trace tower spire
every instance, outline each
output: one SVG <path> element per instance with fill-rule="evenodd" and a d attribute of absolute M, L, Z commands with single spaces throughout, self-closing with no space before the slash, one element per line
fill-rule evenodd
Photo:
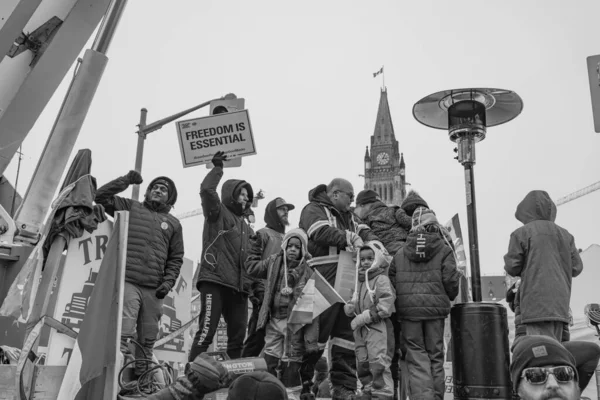
<path fill-rule="evenodd" d="M 382 144 L 393 143 L 395 140 L 395 136 L 387 94 L 387 91 L 384 87 L 381 91 L 379 104 L 375 126 L 373 135 L 375 142 L 374 144 Z"/>

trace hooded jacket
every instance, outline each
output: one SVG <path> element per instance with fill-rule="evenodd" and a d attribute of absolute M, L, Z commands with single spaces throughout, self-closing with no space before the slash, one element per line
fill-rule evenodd
<path fill-rule="evenodd" d="M 206 176 L 201 185 L 200 194 L 205 221 L 203 229 L 203 237 L 201 263 L 196 285 L 202 282 L 212 282 L 246 294 L 250 293 L 250 282 L 243 265 L 248 253 L 249 237 L 254 233 L 243 216 L 250 207 L 254 196 L 251 185 L 243 180 L 232 179 L 225 181 L 222 186 L 220 199 L 216 189 L 223 175 L 223 169 L 215 166 Z M 242 188 L 246 188 L 248 195 L 248 201 L 244 208 L 237 202 L 237 198 Z"/>
<path fill-rule="evenodd" d="M 282 223 L 277 212 L 276 198 L 268 203 L 265 210 L 264 219 L 266 227 L 258 230 L 255 235 L 250 239 L 250 249 L 249 254 L 254 256 L 259 255 L 263 260 L 280 251 L 285 231 L 285 227 Z M 261 303 L 264 295 L 265 287 L 263 279 L 253 279 L 252 288 L 252 295 Z"/>
<path fill-rule="evenodd" d="M 565 229 L 554 223 L 556 216 L 556 207 L 546 191 L 530 191 L 517 207 L 515 217 L 524 225 L 513 232 L 510 237 L 508 252 L 504 257 L 506 271 L 509 275 L 522 277 L 521 285 L 519 289 L 521 318 L 522 323 L 531 323 L 545 321 L 559 321 L 568 323 L 569 319 L 568 311 L 570 302 L 572 278 L 582 273 L 583 265 L 572 235 Z"/>
<path fill-rule="evenodd" d="M 288 304 L 288 318 L 291 313 L 294 305 L 300 296 L 305 285 L 312 275 L 312 271 L 306 262 L 312 257 L 307 250 L 308 237 L 302 229 L 295 228 L 289 231 L 284 237 L 279 252 L 265 259 L 261 259 L 258 255 L 250 255 L 245 264 L 248 274 L 255 278 L 266 279 L 266 285 L 263 302 L 260 311 L 256 330 L 264 328 L 271 317 L 272 304 L 276 296 L 276 292 L 279 288 L 278 283 L 284 274 L 292 272 L 287 266 L 285 258 L 288 241 L 294 237 L 300 239 L 302 246 L 302 257 L 300 263 L 293 271 L 296 278 L 294 285 L 290 285 L 292 290 L 291 298 Z M 301 355 L 307 343 L 316 343 L 318 338 L 316 330 L 304 329 L 304 340 L 300 341 L 299 335 L 294 335 L 289 324 L 286 338 L 293 338 L 293 340 L 286 340 L 283 353 L 293 358 Z"/>
<path fill-rule="evenodd" d="M 177 190 L 173 181 L 166 177 L 158 177 L 151 181 L 147 188 L 144 201 L 140 202 L 115 195 L 125 190 L 130 184 L 126 177 L 120 177 L 99 188 L 96 194 L 95 201 L 103 206 L 108 214 L 114 217 L 114 211 L 130 211 L 129 223 L 125 281 L 144 287 L 156 288 L 164 282 L 172 289 L 179 275 L 181 266 L 183 262 L 184 250 L 182 227 L 178 219 L 169 213 L 177 198 Z M 169 194 L 165 204 L 160 204 L 149 200 L 150 191 L 153 185 L 158 180 L 165 180 L 169 185 Z"/>
<path fill-rule="evenodd" d="M 451 302 L 458 294 L 461 274 L 456 267 L 456 262 L 451 249 L 444 241 L 440 232 L 429 232 L 425 229 L 418 229 L 412 231 L 408 236 L 406 244 L 394 257 L 390 269 L 390 277 L 395 283 L 397 299 L 396 304 L 397 319 L 414 321 L 444 318 L 450 313 Z"/>
<path fill-rule="evenodd" d="M 357 275 L 355 292 L 357 295 L 353 297 L 349 303 L 353 305 L 353 311 L 359 316 L 364 310 L 370 310 L 372 315 L 377 315 L 381 318 L 389 318 L 395 311 L 395 307 L 394 303 L 396 298 L 395 290 L 388 276 L 389 258 L 387 261 L 381 251 L 371 244 L 367 244 L 374 252 L 375 258 L 370 268 L 366 270 L 360 268 Z"/>
<path fill-rule="evenodd" d="M 341 212 L 337 210 L 327 195 L 327 186 L 322 184 L 309 191 L 309 204 L 305 206 L 301 213 L 299 225 L 308 235 L 308 251 L 312 255 L 311 266 L 316 267 L 323 276 L 333 286 L 335 282 L 339 253 L 347 247 L 346 229 L 358 234 L 364 242 L 372 240 L 379 240 L 367 225 L 359 225 L 352 212 Z"/>
<path fill-rule="evenodd" d="M 364 223 L 370 227 L 374 234 L 378 236 L 380 240 L 390 255 L 394 255 L 404 244 L 411 228 L 411 218 L 401 207 L 395 206 L 388 206 L 381 201 L 377 200 L 363 220 Z"/>

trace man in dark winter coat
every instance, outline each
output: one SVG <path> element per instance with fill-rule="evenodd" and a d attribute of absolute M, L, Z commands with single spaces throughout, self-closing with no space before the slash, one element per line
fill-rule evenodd
<path fill-rule="evenodd" d="M 249 256 L 259 256 L 263 260 L 280 251 L 286 228 L 289 224 L 288 217 L 288 212 L 294 209 L 294 205 L 288 203 L 283 199 L 278 197 L 267 204 L 264 216 L 266 227 L 258 230 L 255 235 L 251 240 Z M 254 279 L 252 284 L 250 301 L 251 300 L 253 306 L 253 310 L 248 325 L 248 331 L 247 336 L 242 353 L 242 357 L 255 357 L 259 355 L 265 344 L 265 329 L 256 329 L 257 322 L 265 291 L 265 283 L 264 279 Z"/>
<path fill-rule="evenodd" d="M 402 337 L 407 347 L 406 359 L 409 375 L 409 398 L 414 399 L 431 399 L 442 400 L 444 393 L 444 346 L 443 339 L 444 321 L 450 312 L 451 302 L 458 294 L 461 273 L 457 270 L 452 250 L 445 240 L 438 221 L 431 210 L 421 207 L 414 211 L 412 227 L 405 246 L 395 255 L 389 272 L 390 280 L 395 281 L 397 301 L 396 305 L 397 317 L 401 324 Z"/>
<path fill-rule="evenodd" d="M 525 225 L 511 233 L 508 252 L 504 257 L 506 271 L 510 276 L 523 278 L 519 289 L 520 299 L 521 323 L 525 325 L 526 335 L 545 335 L 553 337 L 561 343 L 564 323 L 569 323 L 569 309 L 572 279 L 581 273 L 583 265 L 572 235 L 565 229 L 554 223 L 556 216 L 556 207 L 546 191 L 535 190 L 530 192 L 518 206 L 515 217 Z"/>
<path fill-rule="evenodd" d="M 299 226 L 307 232 L 309 239 L 308 250 L 313 257 L 309 264 L 334 286 L 337 270 L 337 265 L 340 251 L 345 250 L 355 251 L 364 245 L 364 241 L 379 240 L 366 225 L 359 225 L 350 210 L 350 206 L 354 199 L 354 191 L 351 182 L 337 177 L 328 185 L 320 184 L 309 192 L 309 204 L 302 210 Z M 331 353 L 332 357 L 330 372 L 333 399 L 347 399 L 355 392 L 357 383 L 353 332 L 350 326 L 350 318 L 345 315 L 342 303 L 336 303 L 317 318 L 313 323 L 319 325 L 318 347 L 308 348 L 303 360 L 301 373 L 305 392 L 309 392 L 314 374 L 314 367 L 323 353 L 325 343 L 330 339 Z"/>
<path fill-rule="evenodd" d="M 215 335 L 221 315 L 227 324 L 227 334 L 228 338 L 227 351 L 230 358 L 240 358 L 247 325 L 248 299 L 251 284 L 244 267 L 249 244 L 249 238 L 253 233 L 245 218 L 253 200 L 253 191 L 251 185 L 245 181 L 234 179 L 227 180 L 222 186 L 220 199 L 216 189 L 223 175 L 223 162 L 227 159 L 223 152 L 217 152 L 212 159 L 214 167 L 207 175 L 201 184 L 200 193 L 205 221 L 203 231 L 202 255 L 198 279 L 196 286 L 201 296 L 202 309 L 199 318 L 199 329 L 195 336 L 188 360 L 193 361 L 199 354 L 206 352 Z"/>
<path fill-rule="evenodd" d="M 109 215 L 114 216 L 114 211 L 129 211 L 129 224 L 125 279 L 121 341 L 121 351 L 125 357 L 132 357 L 128 344 L 136 332 L 136 324 L 138 340 L 143 347 L 147 358 L 152 358 L 154 345 L 159 331 L 159 324 L 162 314 L 163 299 L 173 287 L 179 275 L 184 253 L 182 228 L 179 220 L 169 213 L 177 198 L 177 190 L 173 181 L 166 177 L 158 177 L 151 181 L 146 191 L 144 202 L 140 202 L 116 196 L 132 184 L 141 184 L 143 180 L 138 171 L 131 171 L 126 175 L 116 179 L 98 189 L 95 199 L 96 203 L 103 205 Z M 136 365 L 136 373 L 138 377 L 143 371 L 143 365 Z"/>

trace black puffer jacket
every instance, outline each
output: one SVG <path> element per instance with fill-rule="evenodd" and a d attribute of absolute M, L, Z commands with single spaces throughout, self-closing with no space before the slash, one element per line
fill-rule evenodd
<path fill-rule="evenodd" d="M 254 233 L 244 218 L 245 211 L 250 208 L 253 198 L 253 191 L 251 185 L 243 180 L 229 179 L 222 185 L 220 199 L 216 189 L 223 175 L 223 168 L 215 167 L 207 175 L 201 185 L 200 194 L 205 220 L 203 231 L 203 242 L 201 262 L 197 285 L 201 282 L 212 282 L 246 294 L 250 293 L 251 282 L 243 266 L 248 254 L 249 238 Z M 236 200 L 242 188 L 246 188 L 249 199 L 244 209 Z"/>
<path fill-rule="evenodd" d="M 376 201 L 369 212 L 369 214 L 363 218 L 363 222 L 368 225 L 373 232 L 380 240 L 390 255 L 395 255 L 403 245 L 406 240 L 412 225 L 412 220 L 403 209 L 397 206 L 388 206 L 380 201 Z"/>
<path fill-rule="evenodd" d="M 439 232 L 411 232 L 404 247 L 394 256 L 389 274 L 390 278 L 395 285 L 397 298 L 396 307 L 397 316 L 399 320 L 426 320 L 444 318 L 449 314 L 452 300 L 458 295 L 460 276 L 451 248 L 445 243 Z"/>
<path fill-rule="evenodd" d="M 126 261 L 126 281 L 144 287 L 156 288 L 165 282 L 172 288 L 179 275 L 181 266 L 183 262 L 184 248 L 182 227 L 178 219 L 169 213 L 177 198 L 177 191 L 174 183 L 171 179 L 164 177 L 156 177 L 148 186 L 143 203 L 115 195 L 126 190 L 130 183 L 126 177 L 120 177 L 110 182 L 98 189 L 95 199 L 96 203 L 103 205 L 109 215 L 114 216 L 114 211 L 130 211 L 129 222 L 128 241 Z M 167 181 L 170 187 L 169 194 L 166 204 L 159 204 L 148 200 L 151 187 L 158 179 Z"/>

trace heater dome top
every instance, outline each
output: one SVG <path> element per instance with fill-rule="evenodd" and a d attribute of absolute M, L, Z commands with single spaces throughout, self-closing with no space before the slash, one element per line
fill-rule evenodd
<path fill-rule="evenodd" d="M 454 104 L 463 101 L 475 101 L 484 105 L 486 110 L 486 126 L 491 127 L 505 123 L 513 119 L 520 114 L 523 108 L 523 104 L 522 100 L 517 93 L 509 90 L 489 88 L 466 88 L 441 91 L 427 96 L 416 103 L 413 107 L 413 115 L 417 121 L 429 127 L 447 130 L 449 129 L 448 109 Z"/>

